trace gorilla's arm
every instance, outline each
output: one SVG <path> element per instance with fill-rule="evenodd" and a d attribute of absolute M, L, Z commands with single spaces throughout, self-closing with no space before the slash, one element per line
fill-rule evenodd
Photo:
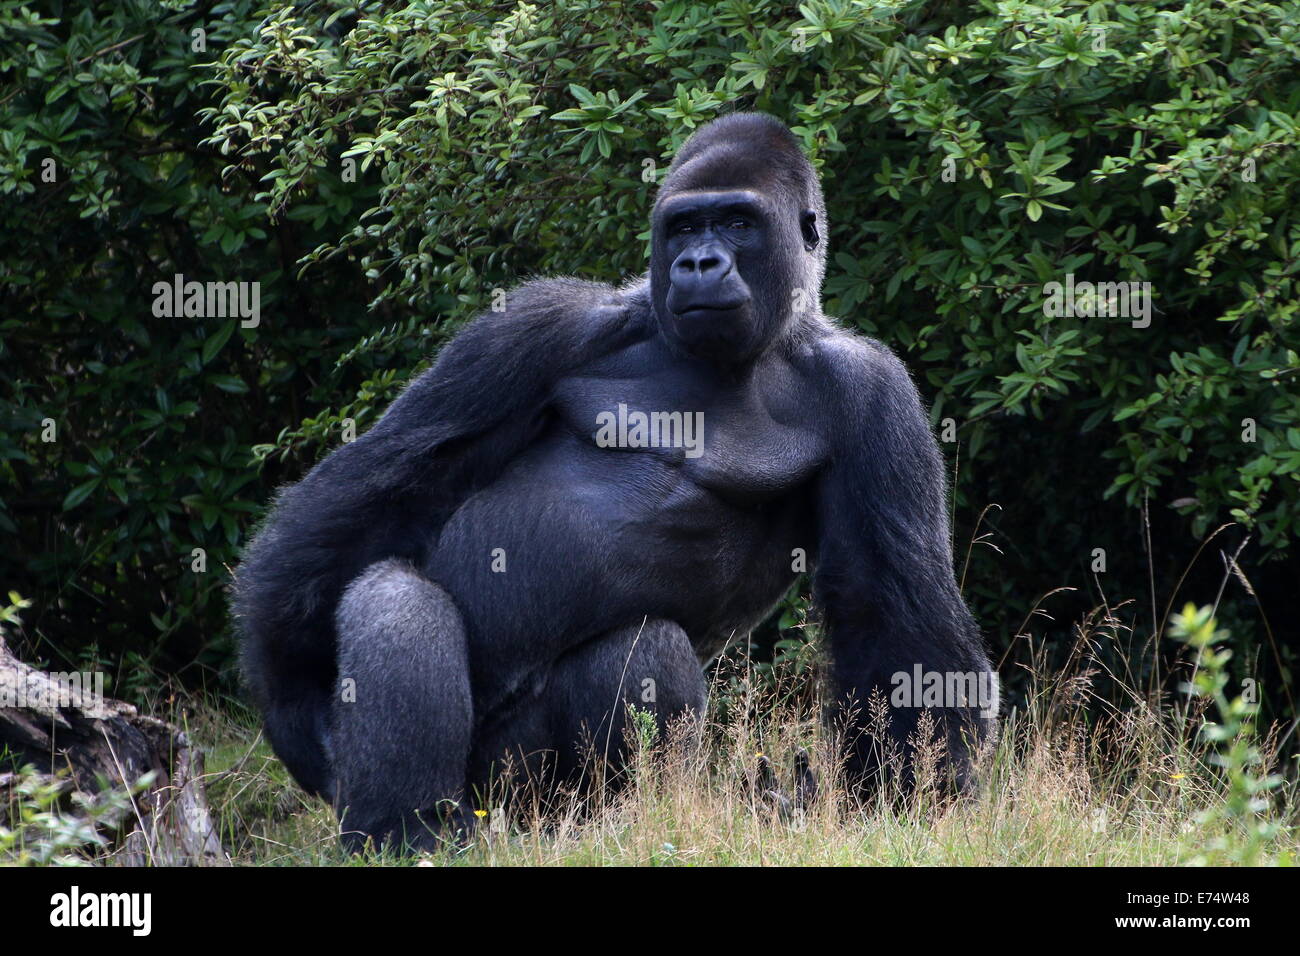
<path fill-rule="evenodd" d="M 903 364 L 886 347 L 874 342 L 835 336 L 821 347 L 824 379 L 822 422 L 834 422 L 832 461 L 820 478 L 818 493 L 818 558 L 813 590 L 823 611 L 831 658 L 831 719 L 848 731 L 850 773 L 855 777 L 872 775 L 879 767 L 880 745 L 861 732 L 869 720 L 867 702 L 875 689 L 889 702 L 893 675 L 902 671 L 910 678 L 917 663 L 927 672 L 986 672 L 989 668 L 977 627 L 959 593 L 954 576 L 942 459 L 918 394 Z M 888 707 L 889 737 L 901 745 L 916 726 L 919 709 Z M 964 756 L 966 747 L 955 747 L 970 712 L 941 711 L 932 715 L 947 726 L 951 751 Z"/>
<path fill-rule="evenodd" d="M 418 559 L 453 511 L 471 492 L 487 484 L 534 438 L 544 421 L 550 388 L 558 377 L 634 335 L 638 309 L 626 307 L 608 286 L 566 279 L 533 281 L 510 293 L 505 313 L 483 313 L 445 346 L 434 365 L 410 384 L 376 424 L 357 439 L 334 450 L 300 482 L 279 492 L 267 519 L 247 551 L 234 583 L 236 612 L 244 632 L 244 671 L 254 698 L 264 711 L 279 706 L 304 716 L 287 716 L 285 736 L 319 739 L 319 728 L 307 727 L 311 706 L 295 703 L 328 691 L 335 677 L 333 612 L 346 585 L 370 564 L 387 557 Z M 302 782 L 315 775 L 309 766 L 290 767 Z M 320 763 L 315 752 L 304 755 L 300 765 Z"/>

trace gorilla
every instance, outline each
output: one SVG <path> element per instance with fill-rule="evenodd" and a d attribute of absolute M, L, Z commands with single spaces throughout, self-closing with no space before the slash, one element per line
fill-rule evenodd
<path fill-rule="evenodd" d="M 836 327 L 819 309 L 828 228 L 819 179 L 789 128 L 767 115 L 737 112 L 703 126 L 680 148 L 656 197 L 648 274 L 617 288 L 567 277 L 529 281 L 508 294 L 505 311 L 483 313 L 458 333 L 365 434 L 329 453 L 301 482 L 281 490 L 234 579 L 245 678 L 274 751 L 305 790 L 331 799 L 351 850 L 365 844 L 428 847 L 487 788 L 508 756 L 564 781 L 580 771 L 594 739 L 616 760 L 631 705 L 650 710 L 660 724 L 705 708 L 704 664 L 764 620 L 807 566 L 829 646 L 827 720 L 843 738 L 848 780 L 864 786 L 907 770 L 921 713 L 946 751 L 947 779 L 960 788 L 970 780 L 972 751 L 992 732 L 997 700 L 973 700 L 960 686 L 996 686 L 982 640 L 954 579 L 942 459 L 908 370 L 884 345 Z M 923 700 L 897 692 L 923 676 L 959 691 Z M 887 731 L 872 732 L 884 701 Z"/>

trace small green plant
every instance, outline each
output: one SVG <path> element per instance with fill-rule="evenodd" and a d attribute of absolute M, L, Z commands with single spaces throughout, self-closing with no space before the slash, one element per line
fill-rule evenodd
<path fill-rule="evenodd" d="M 2 638 L 9 626 L 16 627 L 21 624 L 20 612 L 32 606 L 32 600 L 22 598 L 16 591 L 8 591 L 9 604 L 0 608 L 0 638 Z"/>
<path fill-rule="evenodd" d="M 1229 678 L 1227 666 L 1233 652 L 1220 644 L 1228 642 L 1228 631 L 1217 629 L 1213 609 L 1188 603 L 1181 614 L 1172 617 L 1170 635 L 1197 651 L 1191 679 L 1181 687 L 1188 695 L 1210 699 L 1218 713 L 1218 723 L 1207 719 L 1200 729 L 1201 738 L 1211 747 L 1210 762 L 1221 769 L 1226 787 L 1224 798 L 1199 814 L 1198 823 L 1209 831 L 1220 826 L 1226 831 L 1211 838 L 1197 863 L 1213 863 L 1221 860 L 1246 865 L 1255 865 L 1268 841 L 1277 834 L 1279 824 L 1269 819 L 1270 792 L 1281 784 L 1280 776 L 1261 771 L 1264 762 L 1255 733 L 1254 723 L 1259 706 L 1240 695 L 1229 699 L 1226 689 Z"/>
<path fill-rule="evenodd" d="M 654 712 L 647 708 L 638 708 L 632 704 L 627 707 L 631 731 L 637 750 L 642 753 L 649 751 L 654 745 L 659 735 L 659 729 Z"/>
<path fill-rule="evenodd" d="M 8 826 L 0 825 L 0 863 L 7 865 L 74 866 L 87 864 L 86 851 L 106 846 L 105 831 L 112 830 L 131 807 L 131 795 L 120 788 L 105 787 L 94 795 L 73 791 L 68 798 L 72 809 L 65 809 L 60 804 L 71 783 L 65 777 L 53 777 L 40 773 L 34 766 L 26 765 L 14 774 L 9 783 L 15 799 L 11 800 Z M 148 773 L 131 788 L 137 793 L 149 786 L 154 774 Z"/>

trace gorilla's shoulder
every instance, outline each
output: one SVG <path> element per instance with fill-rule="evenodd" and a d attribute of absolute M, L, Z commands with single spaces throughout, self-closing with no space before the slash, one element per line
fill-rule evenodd
<path fill-rule="evenodd" d="M 818 396 L 817 406 L 822 420 L 842 423 L 832 434 L 832 441 L 856 440 L 851 437 L 879 427 L 881 422 L 899 416 L 912 419 L 921 414 L 922 402 L 908 368 L 890 348 L 878 340 L 836 327 L 830 327 L 806 346 L 811 354 L 810 374 L 807 378 Z"/>
<path fill-rule="evenodd" d="M 911 387 L 912 383 L 909 371 L 903 362 L 888 346 L 876 339 L 836 327 L 828 326 L 807 345 L 820 373 L 832 384 L 855 391 L 879 388 L 891 389 L 902 386 Z"/>
<path fill-rule="evenodd" d="M 639 280 L 621 287 L 574 277 L 547 277 L 527 280 L 506 295 L 506 307 L 503 313 L 485 312 L 480 320 L 495 324 L 521 321 L 526 325 L 575 334 L 581 338 L 590 338 L 641 322 L 650 314 L 648 281 Z"/>
<path fill-rule="evenodd" d="M 616 291 L 611 285 L 569 276 L 534 277 L 521 283 L 508 293 L 507 298 L 511 306 L 526 309 L 530 306 L 537 308 L 564 304 L 578 306 L 592 304 L 613 296 Z"/>

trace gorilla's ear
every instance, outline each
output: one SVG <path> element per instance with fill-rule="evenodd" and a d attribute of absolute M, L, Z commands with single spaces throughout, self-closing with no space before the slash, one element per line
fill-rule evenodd
<path fill-rule="evenodd" d="M 801 213 L 800 220 L 801 231 L 806 251 L 810 252 L 818 245 L 820 238 L 816 223 L 816 213 L 811 210 L 805 210 Z"/>

